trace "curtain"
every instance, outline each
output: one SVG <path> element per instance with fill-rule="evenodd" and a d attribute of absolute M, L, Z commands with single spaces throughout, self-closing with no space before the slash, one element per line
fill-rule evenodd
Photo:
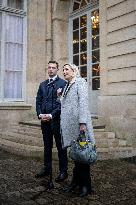
<path fill-rule="evenodd" d="M 6 21 L 5 44 L 5 66 L 4 85 L 4 97 L 7 98 L 22 98 L 22 90 L 23 64 L 23 18 L 18 16 L 12 15 L 7 15 L 6 17 Z"/>

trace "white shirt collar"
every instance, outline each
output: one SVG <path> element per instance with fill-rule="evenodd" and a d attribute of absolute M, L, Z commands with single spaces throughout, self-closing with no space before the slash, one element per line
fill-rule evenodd
<path fill-rule="evenodd" d="M 53 82 L 57 77 L 57 75 L 51 78 L 51 77 L 49 77 L 49 82 L 50 80 L 51 79 L 53 79 Z"/>

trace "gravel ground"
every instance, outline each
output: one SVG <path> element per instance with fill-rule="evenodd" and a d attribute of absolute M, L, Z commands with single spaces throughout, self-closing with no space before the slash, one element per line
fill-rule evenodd
<path fill-rule="evenodd" d="M 136 205 L 136 167 L 135 158 L 126 160 L 117 160 L 99 161 L 93 166 L 91 171 L 92 175 L 92 182 L 94 193 L 84 198 L 79 198 L 77 193 L 71 193 L 67 194 L 62 191 L 62 187 L 70 181 L 72 173 L 73 164 L 70 161 L 69 166 L 69 171 L 68 169 L 69 176 L 68 180 L 64 183 L 60 184 L 54 183 L 54 189 L 50 190 L 47 189 L 47 179 L 41 180 L 33 178 L 35 174 L 42 165 L 42 161 L 28 158 L 24 158 L 10 154 L 0 150 L 0 205 L 44 205 L 48 204 L 63 205 L 102 205 Z M 53 161 L 53 182 L 58 173 L 58 161 Z"/>

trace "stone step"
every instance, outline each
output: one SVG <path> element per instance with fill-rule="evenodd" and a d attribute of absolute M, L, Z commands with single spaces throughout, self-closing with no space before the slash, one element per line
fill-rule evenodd
<path fill-rule="evenodd" d="M 134 156 L 136 156 L 136 148 L 130 147 L 118 147 L 114 148 L 110 148 L 108 154 L 109 152 L 109 157 L 113 159 L 118 158 L 126 158 Z"/>
<path fill-rule="evenodd" d="M 27 145 L 25 144 L 21 144 L 16 142 L 10 141 L 6 139 L 0 138 L 0 148 L 2 148 L 4 150 L 17 155 L 31 157 L 39 158 L 43 158 L 43 147 Z M 107 148 L 102 147 L 104 148 L 97 147 L 98 160 L 104 160 L 118 158 L 124 158 L 129 157 L 136 156 L 136 148 L 134 149 L 130 147 L 125 147 Z M 56 160 L 58 159 L 57 149 L 55 148 L 53 148 L 53 159 Z"/>
<path fill-rule="evenodd" d="M 19 144 L 29 145 L 42 147 L 43 145 L 43 141 L 42 136 L 38 138 L 31 136 L 29 136 L 25 134 L 21 134 L 8 131 L 7 132 L 3 132 L 1 135 L 1 138 L 7 140 L 11 141 L 12 142 L 21 143 Z"/>
<path fill-rule="evenodd" d="M 38 158 L 41 157 L 39 158 L 43 157 L 43 147 L 35 146 L 26 145 L 14 142 L 12 142 L 8 140 L 0 138 L 0 148 L 6 151 L 17 155 L 24 156 L 34 157 Z"/>
<path fill-rule="evenodd" d="M 31 127 L 21 126 L 17 125 L 19 126 L 13 127 L 10 128 L 10 132 L 17 133 L 25 135 L 32 136 L 37 138 L 41 138 L 42 134 L 41 129 L 36 129 L 36 130 Z"/>

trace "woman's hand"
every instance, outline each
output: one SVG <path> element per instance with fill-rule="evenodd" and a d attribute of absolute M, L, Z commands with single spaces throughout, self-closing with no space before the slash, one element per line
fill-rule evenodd
<path fill-rule="evenodd" d="M 86 132 L 86 128 L 87 130 L 86 125 L 85 123 L 81 123 L 80 126 L 80 131 L 85 132 Z"/>
<path fill-rule="evenodd" d="M 62 88 L 59 88 L 57 91 L 57 95 L 59 98 L 62 94 Z"/>

